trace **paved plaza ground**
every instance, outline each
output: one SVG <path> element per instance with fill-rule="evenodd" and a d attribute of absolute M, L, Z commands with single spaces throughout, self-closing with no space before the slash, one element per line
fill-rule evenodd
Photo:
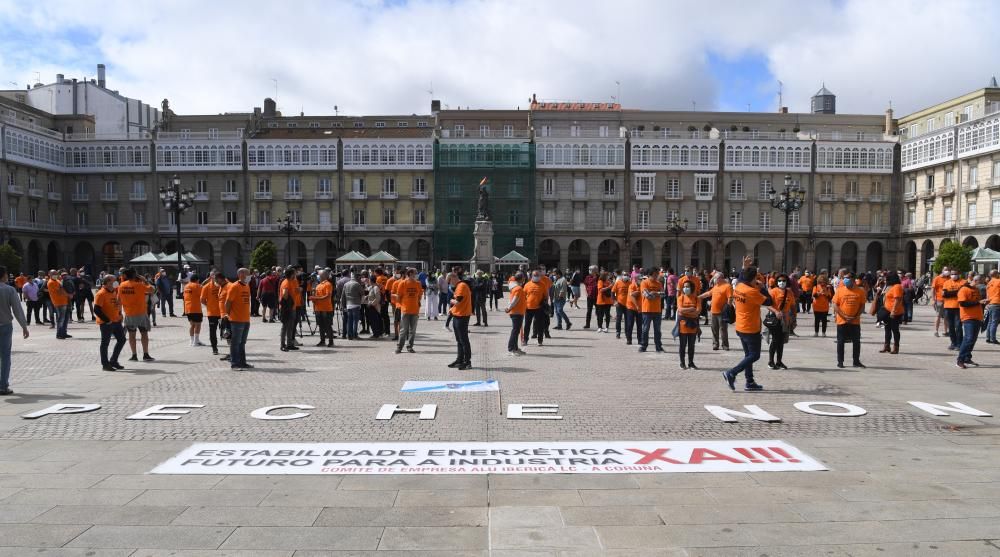
<path fill-rule="evenodd" d="M 420 320 L 416 354 L 394 354 L 390 341 L 337 342 L 337 348 L 314 348 L 315 338 L 305 336 L 301 352 L 278 352 L 278 325 L 252 323 L 247 354 L 255 370 L 235 372 L 204 348 L 190 348 L 183 318 L 163 318 L 153 333 L 152 361 L 115 373 L 101 371 L 97 356 L 97 328 L 89 323 L 71 325 L 71 340 L 56 341 L 52 329 L 34 325 L 29 341 L 15 339 L 12 396 L 0 397 L 0 556 L 254 556 L 259 557 L 389 555 L 532 557 L 610 555 L 731 556 L 1000 555 L 1000 417 L 934 416 L 906 402 L 961 403 L 1000 416 L 1000 349 L 981 342 L 974 357 L 980 369 L 959 370 L 943 338 L 933 338 L 930 308 L 920 306 L 914 323 L 904 327 L 901 355 L 879 354 L 883 331 L 864 323 L 863 370 L 836 368 L 832 338 L 812 338 L 811 316 L 801 316 L 799 334 L 785 349 L 786 371 L 757 370 L 764 393 L 729 392 L 718 372 L 739 360 L 739 349 L 712 352 L 709 332 L 697 347 L 698 370 L 679 370 L 675 340 L 666 340 L 667 354 L 640 354 L 608 334 L 583 329 L 582 310 L 570 310 L 575 326 L 519 359 L 505 356 L 509 319 L 493 312 L 489 328 L 471 328 L 475 369 L 461 372 L 444 367 L 454 359 L 453 339 L 440 322 Z M 321 442 L 730 440 L 780 438 L 822 462 L 829 471 L 578 475 L 325 476 L 149 475 L 151 469 L 197 441 Z M 500 380 L 502 401 L 495 392 L 400 393 L 405 380 L 491 379 Z M 738 410 L 755 403 L 783 421 L 722 423 L 703 408 L 714 404 Z M 868 414 L 860 417 L 820 417 L 794 409 L 801 401 L 832 401 L 862 406 Z M 559 421 L 512 420 L 505 417 L 507 403 L 558 403 Z M 204 404 L 176 421 L 136 421 L 125 417 L 157 404 Z M 277 404 L 314 405 L 307 419 L 264 422 L 249 416 L 254 409 Z M 437 419 L 420 421 L 413 414 L 377 422 L 374 415 L 386 402 L 408 407 L 437 403 Z M 59 403 L 102 405 L 96 412 L 24 420 L 21 415 Z"/>

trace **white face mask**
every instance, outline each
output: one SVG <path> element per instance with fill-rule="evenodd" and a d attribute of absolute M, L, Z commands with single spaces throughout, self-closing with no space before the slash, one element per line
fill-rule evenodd
<path fill-rule="evenodd" d="M 250 277 L 246 277 L 242 279 L 242 282 L 245 284 L 249 284 L 250 280 Z"/>
<path fill-rule="evenodd" d="M 119 283 L 118 281 L 114 281 L 112 284 L 112 290 L 116 289 L 119 287 Z"/>
<path fill-rule="evenodd" d="M 540 277 L 534 276 L 533 276 L 531 280 L 536 283 L 540 282 Z"/>
<path fill-rule="evenodd" d="M 778 281 L 777 283 L 778 287 L 783 288 L 788 284 L 784 281 Z"/>
<path fill-rule="evenodd" d="M 690 294 L 692 293 L 692 289 L 690 287 L 687 287 L 683 288 L 683 293 L 686 294 Z"/>

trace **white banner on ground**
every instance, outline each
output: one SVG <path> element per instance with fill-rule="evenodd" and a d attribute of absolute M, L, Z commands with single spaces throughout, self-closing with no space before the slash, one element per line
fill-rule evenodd
<path fill-rule="evenodd" d="M 480 443 L 196 443 L 154 469 L 153 474 L 337 474 L 352 475 L 419 474 L 640 473 L 797 471 L 827 470 L 823 464 L 781 440 L 746 440 L 739 441 L 543 442 Z"/>
<path fill-rule="evenodd" d="M 470 392 L 499 391 L 499 384 L 497 380 L 492 379 L 477 381 L 406 381 L 400 392 L 418 393 L 421 392 Z"/>

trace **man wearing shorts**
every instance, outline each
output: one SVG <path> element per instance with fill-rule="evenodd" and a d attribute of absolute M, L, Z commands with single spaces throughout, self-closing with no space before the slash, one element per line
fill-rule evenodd
<path fill-rule="evenodd" d="M 190 346 L 203 346 L 199 339 L 200 334 L 201 324 L 203 320 L 201 301 L 201 293 L 202 287 L 195 273 L 190 273 L 188 281 L 183 290 L 183 299 L 184 313 L 189 322 Z"/>
<path fill-rule="evenodd" d="M 125 281 L 118 287 L 118 296 L 124 315 L 124 326 L 128 333 L 128 339 L 131 352 L 130 361 L 138 361 L 136 346 L 136 331 L 139 331 L 143 352 L 143 361 L 151 361 L 155 360 L 148 353 L 148 333 L 150 329 L 150 322 L 147 313 L 147 296 L 150 286 L 136 276 L 134 269 L 126 268 L 123 274 Z"/>

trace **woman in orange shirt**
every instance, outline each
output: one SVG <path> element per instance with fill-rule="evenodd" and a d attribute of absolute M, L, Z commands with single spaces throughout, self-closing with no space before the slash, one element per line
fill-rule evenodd
<path fill-rule="evenodd" d="M 610 325 L 610 310 L 614 301 L 614 297 L 612 292 L 613 284 L 607 272 L 602 272 L 599 276 L 597 284 L 597 291 L 596 308 L 598 332 L 603 333 L 608 333 Z M 604 324 L 602 328 L 602 321 Z"/>
<path fill-rule="evenodd" d="M 788 341 L 788 325 L 791 321 L 792 312 L 796 304 L 795 294 L 789 286 L 789 277 L 783 273 L 776 277 L 775 288 L 770 289 L 770 294 L 773 301 L 772 305 L 784 318 L 779 320 L 777 326 L 769 329 L 770 336 L 768 369 L 788 369 L 782 360 L 784 344 Z"/>
<path fill-rule="evenodd" d="M 679 345 L 680 367 L 684 369 L 698 369 L 693 360 L 694 356 L 696 338 L 699 332 L 699 318 L 701 310 L 701 302 L 691 281 L 687 281 L 682 287 L 677 297 L 678 331 L 680 341 Z M 685 351 L 688 355 L 685 361 Z"/>
<path fill-rule="evenodd" d="M 883 295 L 882 308 L 886 311 L 882 312 L 885 336 L 884 345 L 879 353 L 887 353 L 898 354 L 900 339 L 900 324 L 904 311 L 904 292 L 899 275 L 895 272 L 889 272 L 885 277 L 886 285 Z M 892 347 L 890 351 L 890 341 L 892 341 Z"/>
<path fill-rule="evenodd" d="M 822 331 L 822 336 L 826 338 L 826 332 L 827 328 L 830 303 L 833 293 L 832 289 L 828 283 L 828 277 L 824 274 L 817 276 L 817 284 L 812 290 L 812 308 L 814 316 L 814 336 L 818 336 Z"/>

